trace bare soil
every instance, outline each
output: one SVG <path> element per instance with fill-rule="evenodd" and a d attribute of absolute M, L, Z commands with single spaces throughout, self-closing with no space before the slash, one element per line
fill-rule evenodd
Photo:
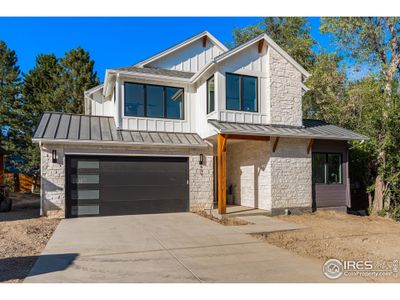
<path fill-rule="evenodd" d="M 13 201 L 13 206 L 10 212 L 0 213 L 0 282 L 21 282 L 28 274 L 39 255 L 44 248 L 59 222 L 59 220 L 40 217 L 39 212 L 39 195 L 20 193 L 11 193 L 10 196 Z"/>
<path fill-rule="evenodd" d="M 304 256 L 308 256 L 320 259 L 322 261 L 332 258 L 343 260 L 371 260 L 377 262 L 393 260 L 395 259 L 400 260 L 400 223 L 393 220 L 381 217 L 374 217 L 370 216 L 366 217 L 351 215 L 344 213 L 329 211 L 318 212 L 300 215 L 280 216 L 275 217 L 282 220 L 307 226 L 307 228 L 299 230 L 282 232 L 277 232 L 266 234 L 261 237 L 270 243 Z"/>

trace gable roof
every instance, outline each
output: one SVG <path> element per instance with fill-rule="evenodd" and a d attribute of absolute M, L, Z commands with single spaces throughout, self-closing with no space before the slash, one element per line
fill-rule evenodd
<path fill-rule="evenodd" d="M 138 67 L 142 67 L 169 54 L 188 45 L 189 45 L 205 36 L 215 45 L 218 47 L 224 52 L 228 51 L 228 48 L 225 46 L 217 39 L 210 33 L 208 31 L 204 31 L 171 47 L 148 58 L 142 61 L 138 62 L 135 66 Z"/>
<path fill-rule="evenodd" d="M 264 39 L 268 45 L 278 52 L 280 54 L 299 71 L 305 76 L 308 77 L 311 75 L 298 63 L 284 50 L 270 38 L 267 34 L 263 33 L 247 42 L 240 45 L 218 56 L 214 59 L 215 63 L 219 63 L 235 54 L 240 52 L 248 47 L 261 40 Z"/>
<path fill-rule="evenodd" d="M 214 120 L 212 119 L 207 121 L 222 134 L 236 134 L 268 136 L 275 136 L 297 138 L 327 139 L 338 140 L 368 140 L 368 137 L 350 130 L 333 125 L 321 120 L 315 120 L 303 119 L 303 126 L 299 127 L 291 126 L 264 124 L 250 124 L 229 122 Z"/>

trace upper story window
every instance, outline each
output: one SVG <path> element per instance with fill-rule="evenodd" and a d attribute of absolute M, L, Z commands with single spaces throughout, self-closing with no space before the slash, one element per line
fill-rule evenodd
<path fill-rule="evenodd" d="M 226 109 L 231 110 L 236 110 L 253 112 L 257 112 L 258 109 L 257 104 L 257 77 L 253 77 L 251 76 L 234 74 L 230 73 L 226 73 Z"/>
<path fill-rule="evenodd" d="M 313 153 L 312 158 L 313 179 L 313 183 L 324 184 L 343 184 L 342 175 L 342 155 L 339 153 Z"/>
<path fill-rule="evenodd" d="M 180 88 L 156 85 L 133 83 L 125 82 L 125 116 L 162 118 L 175 119 L 183 119 L 184 88 Z"/>
<path fill-rule="evenodd" d="M 207 80 L 207 114 L 213 112 L 215 109 L 215 84 L 214 76 L 211 77 L 211 78 Z"/>

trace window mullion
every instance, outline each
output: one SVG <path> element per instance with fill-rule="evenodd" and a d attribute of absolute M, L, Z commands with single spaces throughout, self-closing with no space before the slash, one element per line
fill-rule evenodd
<path fill-rule="evenodd" d="M 243 96 L 242 93 L 243 91 L 242 86 L 243 76 L 239 76 L 240 80 L 239 81 L 239 104 L 241 111 L 243 111 L 242 100 Z"/>
<path fill-rule="evenodd" d="M 164 118 L 167 118 L 167 112 L 166 97 L 166 88 L 164 85 L 163 90 L 163 112 Z"/>
<path fill-rule="evenodd" d="M 144 116 L 147 117 L 147 85 L 143 85 L 144 89 Z"/>

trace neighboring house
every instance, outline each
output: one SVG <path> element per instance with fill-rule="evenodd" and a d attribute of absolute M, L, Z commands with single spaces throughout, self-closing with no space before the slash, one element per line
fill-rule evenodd
<path fill-rule="evenodd" d="M 85 116 L 56 113 L 44 113 L 32 140 L 40 144 L 42 183 L 42 213 L 47 214 L 54 212 L 65 217 L 173 212 L 210 208 L 215 200 L 221 213 L 226 213 L 226 198 L 238 205 L 262 209 L 274 214 L 282 213 L 286 209 L 296 212 L 328 207 L 343 208 L 350 205 L 347 141 L 368 139 L 360 134 L 319 121 L 302 119 L 302 95 L 308 88 L 302 83 L 310 74 L 265 34 L 259 36 L 236 48 L 229 50 L 208 32 L 204 32 L 132 66 L 107 70 L 104 84 L 85 92 Z"/>

